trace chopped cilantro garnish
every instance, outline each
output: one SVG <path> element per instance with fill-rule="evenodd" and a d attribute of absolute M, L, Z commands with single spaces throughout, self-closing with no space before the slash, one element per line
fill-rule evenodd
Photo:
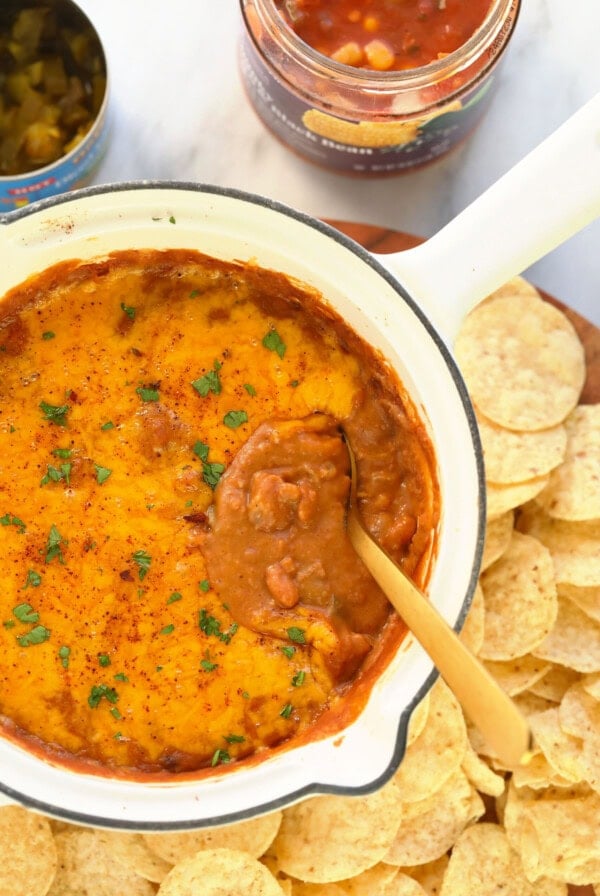
<path fill-rule="evenodd" d="M 225 741 L 230 744 L 241 743 L 245 742 L 245 737 L 241 735 L 230 734 L 224 736 Z"/>
<path fill-rule="evenodd" d="M 181 600 L 183 595 L 179 592 L 173 592 L 167 599 L 166 603 L 168 605 Z"/>
<path fill-rule="evenodd" d="M 69 664 L 71 650 L 70 647 L 64 645 L 59 648 L 58 653 L 58 657 L 60 658 L 62 666 L 66 669 L 68 668 Z"/>
<path fill-rule="evenodd" d="M 52 331 L 46 331 L 42 333 L 42 339 L 45 341 L 51 340 L 51 339 L 55 338 L 55 333 Z"/>
<path fill-rule="evenodd" d="M 248 421 L 248 414 L 243 410 L 231 410 L 224 415 L 223 422 L 226 426 L 234 430 Z"/>
<path fill-rule="evenodd" d="M 194 453 L 202 462 L 207 461 L 208 457 L 209 450 L 209 446 L 201 441 L 202 440 L 197 440 L 194 444 L 192 449 Z"/>
<path fill-rule="evenodd" d="M 208 462 L 209 446 L 198 439 L 193 446 L 192 450 L 201 461 L 203 470 L 203 481 L 213 489 L 215 488 L 221 476 L 225 469 L 225 465 L 217 462 Z"/>
<path fill-rule="evenodd" d="M 210 636 L 215 636 L 219 637 L 221 634 L 221 624 L 216 617 L 209 615 L 205 609 L 201 609 L 199 615 L 199 627 L 204 633 Z"/>
<path fill-rule="evenodd" d="M 92 686 L 88 699 L 89 708 L 97 708 L 103 698 L 114 705 L 118 700 L 118 695 L 115 689 L 105 684 L 101 684 Z"/>
<path fill-rule="evenodd" d="M 170 634 L 174 631 L 175 627 L 175 625 L 171 623 L 165 626 L 160 630 L 160 634 L 162 635 L 166 635 Z"/>
<path fill-rule="evenodd" d="M 113 428 L 114 428 L 115 424 L 111 421 L 109 420 L 101 425 L 100 428 L 103 431 L 107 431 Z"/>
<path fill-rule="evenodd" d="M 49 639 L 51 634 L 50 630 L 41 625 L 37 625 L 28 632 L 16 638 L 21 647 L 27 647 L 43 643 Z"/>
<path fill-rule="evenodd" d="M 14 628 L 16 624 L 14 620 L 10 619 L 9 620 L 5 620 L 2 624 L 5 629 L 9 629 Z"/>
<path fill-rule="evenodd" d="M 198 584 L 199 589 L 205 593 L 209 591 L 210 589 L 210 583 L 208 579 L 202 579 Z"/>
<path fill-rule="evenodd" d="M 221 629 L 221 622 L 213 616 L 208 614 L 205 609 L 201 609 L 199 613 L 199 627 L 207 636 L 215 636 L 224 643 L 228 644 L 237 631 L 239 627 L 237 623 L 232 623 L 228 630 L 224 633 Z"/>
<path fill-rule="evenodd" d="M 52 451 L 52 454 L 61 459 L 69 459 L 72 454 L 72 450 L 67 448 L 57 448 Z"/>
<path fill-rule="evenodd" d="M 218 395 L 221 391 L 221 384 L 219 376 L 219 371 L 222 365 L 219 361 L 215 360 L 213 365 L 213 369 L 208 372 L 191 383 L 192 387 L 196 390 L 201 397 L 207 397 L 210 392 Z"/>
<path fill-rule="evenodd" d="M 143 580 L 149 571 L 152 557 L 144 550 L 137 550 L 131 555 L 132 559 L 138 566 L 138 575 L 140 580 Z"/>
<path fill-rule="evenodd" d="M 299 687 L 304 683 L 305 677 L 305 672 L 301 669 L 292 679 L 292 685 L 295 687 Z"/>
<path fill-rule="evenodd" d="M 111 660 L 108 654 L 101 653 L 103 654 L 98 654 L 98 662 L 101 667 L 106 667 L 111 665 Z"/>
<path fill-rule="evenodd" d="M 114 674 L 114 679 L 118 681 L 127 682 L 128 682 L 128 678 L 125 673 L 121 672 Z"/>
<path fill-rule="evenodd" d="M 122 311 L 126 314 L 129 319 L 133 320 L 135 319 L 136 311 L 134 307 L 126 305 L 123 301 L 120 305 Z"/>
<path fill-rule="evenodd" d="M 291 703 L 286 703 L 283 707 L 280 712 L 280 716 L 287 719 L 291 716 L 292 710 L 293 708 Z"/>
<path fill-rule="evenodd" d="M 136 388 L 136 392 L 144 402 L 158 402 L 160 397 L 158 389 L 153 387 L 148 387 L 140 386 Z"/>
<path fill-rule="evenodd" d="M 50 465 L 47 466 L 47 471 L 43 478 L 40 481 L 40 487 L 44 486 L 51 482 L 57 482 L 64 480 L 67 486 L 70 485 L 70 475 L 72 467 L 72 463 L 65 463 L 60 465 L 60 469 Z"/>
<path fill-rule="evenodd" d="M 24 532 L 26 528 L 26 524 L 18 517 L 9 513 L 8 513 L 0 517 L 0 525 L 5 526 L 11 525 L 16 527 L 20 533 Z"/>
<path fill-rule="evenodd" d="M 262 340 L 262 345 L 267 349 L 276 353 L 282 360 L 286 351 L 286 346 L 275 328 L 271 328 Z"/>
<path fill-rule="evenodd" d="M 55 525 L 53 524 L 50 529 L 47 541 L 45 557 L 45 561 L 48 565 L 53 559 L 57 558 L 61 564 L 65 563 L 61 548 L 61 544 L 69 544 L 63 538 Z"/>
<path fill-rule="evenodd" d="M 283 646 L 280 648 L 282 653 L 290 660 L 293 656 L 295 652 L 296 648 L 290 645 L 286 645 L 288 646 Z"/>
<path fill-rule="evenodd" d="M 41 575 L 33 569 L 29 569 L 27 573 L 26 581 L 24 587 L 23 585 L 23 590 L 29 587 L 39 587 L 42 581 Z"/>
<path fill-rule="evenodd" d="M 122 720 L 123 717 L 121 713 L 118 708 L 119 707 L 113 706 L 110 710 L 111 715 L 117 720 Z"/>
<path fill-rule="evenodd" d="M 197 298 L 200 294 L 200 290 L 198 289 L 193 289 L 189 294 L 189 298 Z"/>
<path fill-rule="evenodd" d="M 94 464 L 95 471 L 98 484 L 103 484 L 109 478 L 112 473 L 112 470 L 104 467 L 97 464 Z"/>
<path fill-rule="evenodd" d="M 211 762 L 211 766 L 214 767 L 220 763 L 228 763 L 232 760 L 227 750 L 217 749 L 213 755 Z"/>
<path fill-rule="evenodd" d="M 34 610 L 30 604 L 26 603 L 21 603 L 13 608 L 13 613 L 20 622 L 27 624 L 33 624 L 39 621 L 39 613 Z"/>
<path fill-rule="evenodd" d="M 218 664 L 211 661 L 210 658 L 210 654 L 207 649 L 204 654 L 204 658 L 200 661 L 200 666 L 203 671 L 211 672 L 218 668 Z"/>
<path fill-rule="evenodd" d="M 59 406 L 50 404 L 42 400 L 39 405 L 39 406 L 46 420 L 59 426 L 64 427 L 67 425 L 67 421 L 66 417 L 70 409 L 68 405 L 63 405 Z"/>
<path fill-rule="evenodd" d="M 215 489 L 225 469 L 225 465 L 217 462 L 213 462 L 209 463 L 203 463 L 203 480 L 210 488 Z"/>
<path fill-rule="evenodd" d="M 299 627 L 293 626 L 287 629 L 287 633 L 291 641 L 300 644 L 306 644 L 305 635 L 305 631 Z"/>
<path fill-rule="evenodd" d="M 256 390 L 254 386 L 248 383 L 244 383 L 244 388 L 249 395 L 253 397 L 257 395 Z"/>
<path fill-rule="evenodd" d="M 176 220 L 174 216 L 172 214 L 169 218 L 169 222 L 172 224 L 176 224 Z"/>

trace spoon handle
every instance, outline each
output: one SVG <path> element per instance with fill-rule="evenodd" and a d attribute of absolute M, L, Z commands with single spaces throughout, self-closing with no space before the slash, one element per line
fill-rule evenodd
<path fill-rule="evenodd" d="M 462 706 L 466 714 L 478 729 L 488 744 L 509 770 L 528 760 L 532 742 L 531 734 L 528 724 L 514 703 L 477 659 L 465 646 L 456 633 L 410 580 L 369 536 L 358 521 L 355 510 L 348 513 L 347 532 L 356 552 L 413 634 L 431 658 L 442 676 Z"/>

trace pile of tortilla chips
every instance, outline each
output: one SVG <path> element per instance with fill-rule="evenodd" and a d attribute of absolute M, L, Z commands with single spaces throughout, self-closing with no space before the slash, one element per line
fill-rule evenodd
<path fill-rule="evenodd" d="M 0 894 L 8 896 L 298 896 L 566 896 L 569 883 L 600 893 L 600 406 L 577 405 L 586 373 L 582 346 L 568 319 L 519 277 L 482 303 L 466 320 L 455 347 L 480 423 L 488 486 L 488 529 L 480 583 L 461 636 L 528 716 L 537 743 L 530 763 L 509 773 L 466 719 L 448 687 L 440 679 L 412 716 L 406 757 L 392 779 L 374 794 L 361 797 L 322 796 L 236 825 L 192 832 L 143 834 L 93 830 L 43 818 L 18 807 L 0 808 Z"/>

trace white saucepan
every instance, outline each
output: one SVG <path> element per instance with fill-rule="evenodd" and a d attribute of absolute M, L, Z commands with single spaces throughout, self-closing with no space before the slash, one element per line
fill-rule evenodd
<path fill-rule="evenodd" d="M 477 581 L 485 526 L 483 463 L 473 410 L 450 348 L 458 327 L 470 307 L 600 214 L 600 99 L 599 95 L 455 220 L 422 246 L 391 256 L 376 257 L 323 223 L 264 198 L 199 184 L 141 183 L 96 187 L 44 201 L 0 217 L 0 295 L 29 276 L 66 258 L 95 258 L 118 249 L 190 247 L 223 259 L 254 260 L 261 266 L 284 272 L 317 288 L 359 334 L 380 349 L 399 374 L 427 424 L 436 450 L 443 511 L 438 554 L 428 587 L 429 597 L 453 627 L 461 627 Z M 229 822 L 294 802 L 307 795 L 326 792 L 355 794 L 373 790 L 389 777 L 403 757 L 409 715 L 434 681 L 436 669 L 410 636 L 377 682 L 361 717 L 340 735 L 285 751 L 250 767 L 225 767 L 220 775 L 164 784 L 137 783 L 80 773 L 44 761 L 0 737 L 0 788 L 6 798 L 64 819 L 101 826 L 134 829 L 180 829 Z"/>

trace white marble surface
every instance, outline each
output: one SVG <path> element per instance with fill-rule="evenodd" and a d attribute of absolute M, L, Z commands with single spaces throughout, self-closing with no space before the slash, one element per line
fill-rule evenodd
<path fill-rule="evenodd" d="M 600 90 L 598 43 L 600 32 L 600 6 L 596 0 L 522 0 L 522 9 L 500 77 L 500 85 L 488 115 L 470 141 L 452 155 L 419 172 L 382 180 L 355 180 L 321 170 L 295 157 L 265 130 L 245 98 L 237 68 L 237 46 L 242 23 L 237 0 L 80 0 L 103 39 L 111 73 L 113 130 L 110 149 L 95 178 L 96 183 L 141 179 L 189 180 L 239 188 L 271 197 L 317 217 L 359 221 L 399 229 L 428 237 L 434 233 Z M 600 326 L 600 221 L 596 221 L 537 263 L 526 276 Z"/>

